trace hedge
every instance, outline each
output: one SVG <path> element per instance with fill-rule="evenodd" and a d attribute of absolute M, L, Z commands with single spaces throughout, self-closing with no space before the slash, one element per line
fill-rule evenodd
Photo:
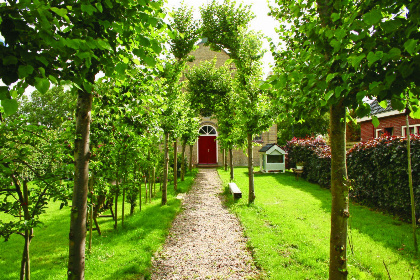
<path fill-rule="evenodd" d="M 411 215 L 408 183 L 406 137 L 386 136 L 357 144 L 347 152 L 347 166 L 349 179 L 353 180 L 350 195 L 351 200 L 361 204 L 388 212 L 406 219 L 410 219 Z M 302 177 L 323 187 L 330 188 L 331 156 L 330 148 L 323 139 L 316 138 L 308 138 L 304 139 L 293 139 L 286 144 L 285 149 L 288 153 L 288 163 L 290 167 L 294 167 L 300 161 L 304 162 L 304 170 Z M 420 136 L 411 135 L 412 170 L 416 209 L 416 217 L 420 216 Z"/>

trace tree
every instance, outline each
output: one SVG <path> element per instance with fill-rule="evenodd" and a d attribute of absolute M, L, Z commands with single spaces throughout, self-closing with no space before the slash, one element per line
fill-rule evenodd
<path fill-rule="evenodd" d="M 50 129 L 58 129 L 64 121 L 74 118 L 74 110 L 76 102 L 76 95 L 69 90 L 65 90 L 64 86 L 58 85 L 60 86 L 54 86 L 45 93 L 43 94 L 36 90 L 32 92 L 29 98 L 26 95 L 22 96 L 22 101 L 18 113 L 27 116 L 28 122 L 34 125 L 42 125 Z"/>
<path fill-rule="evenodd" d="M 35 3 L 11 1 L 0 4 L 0 14 L 1 18 L 0 31 L 6 41 L 0 45 L 1 64 L 7 66 L 0 69 L 0 77 L 7 86 L 19 81 L 13 89 L 2 87 L 0 93 L 4 112 L 8 115 L 13 114 L 17 109 L 16 97 L 22 94 L 28 85 L 34 86 L 43 94 L 49 89 L 50 81 L 69 80 L 79 89 L 76 113 L 75 162 L 75 175 L 70 230 L 68 279 L 84 279 L 87 194 L 88 190 L 89 141 L 92 101 L 92 87 L 97 73 L 102 70 L 108 76 L 118 76 L 124 81 L 126 65 L 134 63 L 133 53 L 140 59 L 140 63 L 146 66 L 155 66 L 155 54 L 162 50 L 158 37 L 165 27 L 161 19 L 161 3 L 153 1 L 106 1 L 102 4 L 95 1 L 77 1 L 70 6 L 61 1 L 48 1 L 42 0 Z"/>
<path fill-rule="evenodd" d="M 235 75 L 236 85 L 235 89 L 237 98 L 240 124 L 247 138 L 248 165 L 249 181 L 249 204 L 255 200 L 255 195 L 253 175 L 253 136 L 260 133 L 269 127 L 272 115 L 269 113 L 270 109 L 268 96 L 265 90 L 260 89 L 259 85 L 262 77 L 261 61 L 262 55 L 262 35 L 248 31 L 249 21 L 255 17 L 250 10 L 250 6 L 244 6 L 235 7 L 236 3 L 229 0 L 225 0 L 223 4 L 219 4 L 213 1 L 202 9 L 201 13 L 203 21 L 203 35 L 208 38 L 208 43 L 212 49 L 219 50 L 223 48 L 227 50 L 230 58 L 234 60 L 237 70 Z"/>
<path fill-rule="evenodd" d="M 66 157 L 65 140 L 66 133 L 54 131 L 42 126 L 29 125 L 26 118 L 22 117 L 0 123 L 0 148 L 0 195 L 1 201 L 0 210 L 11 218 L 6 222 L 0 222 L 0 235 L 7 241 L 12 234 L 18 234 L 24 236 L 24 248 L 21 262 L 20 279 L 30 279 L 30 244 L 33 238 L 34 228 L 41 223 L 40 216 L 44 213 L 48 203 L 51 199 L 63 201 L 61 207 L 67 205 L 68 193 L 67 184 L 62 184 L 62 180 L 66 175 L 67 165 L 62 163 Z"/>
<path fill-rule="evenodd" d="M 330 131 L 332 166 L 331 175 L 332 202 L 330 248 L 330 279 L 347 279 L 346 253 L 349 185 L 346 178 L 345 132 L 346 108 L 355 109 L 358 116 L 362 117 L 370 112 L 369 105 L 363 103 L 363 98 L 376 96 L 380 101 L 390 98 L 394 109 L 405 109 L 404 92 L 413 82 L 417 89 L 420 81 L 415 69 L 419 67 L 418 55 L 420 47 L 416 43 L 419 35 L 418 20 L 420 14 L 419 6 L 413 1 L 329 1 L 323 0 L 299 2 L 283 1 L 277 0 L 278 7 L 271 7 L 272 14 L 282 23 L 278 33 L 285 47 L 273 48 L 277 63 L 277 70 L 270 83 L 278 90 L 278 98 L 286 109 L 295 109 L 300 112 L 300 117 L 304 119 L 322 107 L 330 109 Z M 413 109 L 412 116 L 419 116 L 418 89 L 407 104 Z"/>
<path fill-rule="evenodd" d="M 177 116 L 182 108 L 176 106 L 177 102 L 177 96 L 181 95 L 181 89 L 180 80 L 187 61 L 191 60 L 189 54 L 194 48 L 195 42 L 198 41 L 200 32 L 198 22 L 193 19 L 193 10 L 183 5 L 179 8 L 173 11 L 173 18 L 170 23 L 170 25 L 173 31 L 170 35 L 170 51 L 174 59 L 167 59 L 162 76 L 165 86 L 165 100 L 166 108 L 162 115 L 162 127 L 165 133 L 164 154 L 164 168 L 162 192 L 162 205 L 166 205 L 167 201 L 167 186 L 169 163 L 169 151 L 168 146 L 170 138 L 169 132 L 174 133 L 177 128 L 176 125 L 178 119 Z"/>

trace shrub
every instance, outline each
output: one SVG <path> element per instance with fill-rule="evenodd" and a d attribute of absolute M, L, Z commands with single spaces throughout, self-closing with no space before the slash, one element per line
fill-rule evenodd
<path fill-rule="evenodd" d="M 295 167 L 297 162 L 304 162 L 304 167 L 302 177 L 307 179 L 307 180 L 318 184 L 323 187 L 330 188 L 331 156 L 330 148 L 322 137 L 309 137 L 309 138 L 301 139 L 294 138 L 286 143 L 285 149 L 288 153 L 287 164 L 290 167 Z"/>
<path fill-rule="evenodd" d="M 408 183 L 407 145 L 407 141 L 405 137 L 383 136 L 383 137 L 360 143 L 354 146 L 347 154 L 347 160 L 348 174 L 349 178 L 354 180 L 353 187 L 350 195 L 353 200 L 368 206 L 385 210 L 391 213 L 408 219 L 411 217 L 410 206 L 410 199 Z M 412 135 L 411 144 L 412 170 L 416 209 L 417 216 L 419 216 L 420 202 L 420 136 Z"/>
<path fill-rule="evenodd" d="M 392 214 L 400 216 L 405 219 L 410 219 L 411 215 L 408 182 L 406 137 L 386 136 L 357 144 L 347 152 L 347 167 L 349 179 L 353 180 L 350 198 L 354 201 L 370 207 L 383 210 Z M 289 167 L 295 167 L 296 162 L 305 162 L 302 177 L 323 187 L 330 188 L 331 160 L 331 153 L 330 148 L 322 138 L 317 138 L 298 139 L 295 138 L 288 142 L 284 148 L 288 153 L 287 163 Z M 413 181 L 416 209 L 416 217 L 420 216 L 420 136 L 413 135 L 411 139 L 412 169 Z"/>

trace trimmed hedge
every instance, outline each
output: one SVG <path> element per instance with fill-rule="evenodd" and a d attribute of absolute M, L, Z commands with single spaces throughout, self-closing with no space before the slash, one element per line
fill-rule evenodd
<path fill-rule="evenodd" d="M 350 196 L 352 200 L 367 206 L 383 210 L 406 219 L 411 219 L 410 200 L 408 182 L 406 137 L 386 136 L 357 144 L 347 152 L 347 166 L 349 178 L 353 180 Z M 286 144 L 285 149 L 288 153 L 288 165 L 295 168 L 296 162 L 305 162 L 302 177 L 323 187 L 330 188 L 331 156 L 330 148 L 323 139 L 316 138 L 296 139 L 294 138 Z M 411 136 L 412 171 L 416 208 L 416 216 L 420 217 L 420 136 Z"/>
<path fill-rule="evenodd" d="M 411 218 L 411 208 L 408 182 L 407 141 L 405 137 L 383 136 L 383 137 L 355 145 L 347 154 L 347 160 L 348 174 L 349 178 L 354 180 L 354 185 L 350 195 L 353 200 L 370 207 L 378 208 L 407 219 Z M 416 208 L 416 217 L 420 216 L 420 136 L 415 135 L 411 135 L 411 148 L 412 170 L 414 192 Z"/>

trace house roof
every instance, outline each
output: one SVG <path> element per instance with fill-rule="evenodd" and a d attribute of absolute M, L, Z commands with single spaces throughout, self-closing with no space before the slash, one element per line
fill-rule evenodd
<path fill-rule="evenodd" d="M 393 111 L 393 108 L 391 106 L 391 101 L 389 100 L 387 100 L 387 106 L 388 107 L 384 108 L 378 104 L 380 103 L 376 100 L 375 100 L 370 104 L 371 110 L 371 115 L 375 115 L 386 112 Z"/>
<path fill-rule="evenodd" d="M 260 152 L 265 152 L 269 150 L 272 146 L 277 145 L 274 143 L 272 144 L 268 144 L 262 147 L 259 151 Z"/>
<path fill-rule="evenodd" d="M 401 114 L 401 112 L 392 108 L 390 100 L 387 100 L 387 106 L 388 107 L 384 108 L 378 104 L 380 103 L 375 99 L 370 104 L 371 111 L 369 115 L 365 117 L 358 119 L 357 118 L 357 122 L 361 122 L 368 121 L 372 119 L 372 116 L 375 116 L 379 118 L 387 117 L 396 115 Z"/>

